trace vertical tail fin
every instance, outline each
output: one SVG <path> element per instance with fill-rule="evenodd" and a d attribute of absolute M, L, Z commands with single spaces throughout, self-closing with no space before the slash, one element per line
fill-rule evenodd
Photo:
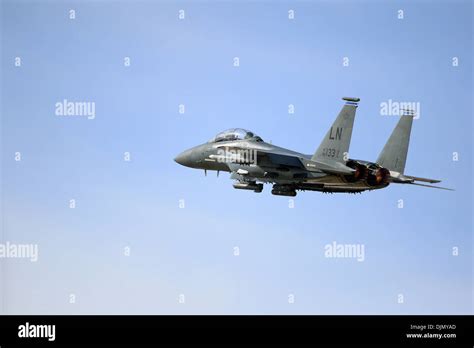
<path fill-rule="evenodd" d="M 315 153 L 312 157 L 312 161 L 329 162 L 338 162 L 345 163 L 348 155 L 349 148 L 353 127 L 355 117 L 356 109 L 360 100 L 359 98 L 343 98 L 346 102 L 333 124 L 329 130 Z"/>
<path fill-rule="evenodd" d="M 402 115 L 379 156 L 376 162 L 387 169 L 403 174 L 404 172 L 406 162 L 412 124 L 414 115 Z"/>

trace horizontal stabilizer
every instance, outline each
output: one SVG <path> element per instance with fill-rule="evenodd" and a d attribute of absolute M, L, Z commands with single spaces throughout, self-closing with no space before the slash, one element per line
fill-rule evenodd
<path fill-rule="evenodd" d="M 415 181 L 425 182 L 432 183 L 437 183 L 441 182 L 441 180 L 425 178 L 412 176 L 406 175 L 403 176 L 410 179 L 411 179 Z"/>
<path fill-rule="evenodd" d="M 454 189 L 442 187 L 431 185 L 416 183 L 409 183 L 410 185 L 414 185 L 426 187 L 440 189 L 445 190 L 454 191 Z"/>

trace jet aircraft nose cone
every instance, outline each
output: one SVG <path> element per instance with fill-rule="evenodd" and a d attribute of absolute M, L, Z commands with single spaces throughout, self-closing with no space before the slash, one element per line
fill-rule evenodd
<path fill-rule="evenodd" d="M 178 155 L 174 160 L 179 164 L 183 165 L 184 166 L 189 166 L 191 161 L 190 154 L 190 150 L 186 150 Z"/>
<path fill-rule="evenodd" d="M 184 165 L 184 161 L 185 157 L 183 154 L 184 153 L 181 153 L 175 157 L 174 160 L 176 162 L 179 164 Z"/>

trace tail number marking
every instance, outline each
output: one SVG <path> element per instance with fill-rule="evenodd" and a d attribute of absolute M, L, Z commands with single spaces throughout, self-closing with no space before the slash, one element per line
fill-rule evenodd
<path fill-rule="evenodd" d="M 333 158 L 335 157 L 339 157 L 340 150 L 337 150 L 333 148 L 324 148 L 322 152 L 322 155 L 325 157 L 329 157 Z"/>
<path fill-rule="evenodd" d="M 341 127 L 336 127 L 335 134 L 333 134 L 333 127 L 331 127 L 329 134 L 329 139 L 332 140 L 341 140 L 343 128 Z"/>

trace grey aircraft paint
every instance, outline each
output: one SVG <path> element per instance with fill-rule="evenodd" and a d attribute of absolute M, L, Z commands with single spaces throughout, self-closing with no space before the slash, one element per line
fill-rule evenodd
<path fill-rule="evenodd" d="M 308 155 L 267 143 L 257 135 L 245 129 L 235 128 L 220 133 L 208 142 L 184 151 L 175 158 L 175 162 L 188 167 L 198 169 L 230 172 L 232 179 L 236 180 L 234 188 L 262 192 L 264 182 L 273 184 L 272 195 L 295 196 L 297 190 L 305 190 L 332 193 L 357 193 L 384 188 L 392 183 L 409 184 L 442 189 L 447 189 L 442 187 L 417 183 L 419 182 L 436 183 L 440 180 L 404 175 L 409 142 L 413 119 L 413 114 L 402 116 L 389 138 L 376 162 L 351 159 L 348 156 L 354 121 L 359 98 L 343 98 L 345 104 L 326 134 L 314 155 Z"/>

